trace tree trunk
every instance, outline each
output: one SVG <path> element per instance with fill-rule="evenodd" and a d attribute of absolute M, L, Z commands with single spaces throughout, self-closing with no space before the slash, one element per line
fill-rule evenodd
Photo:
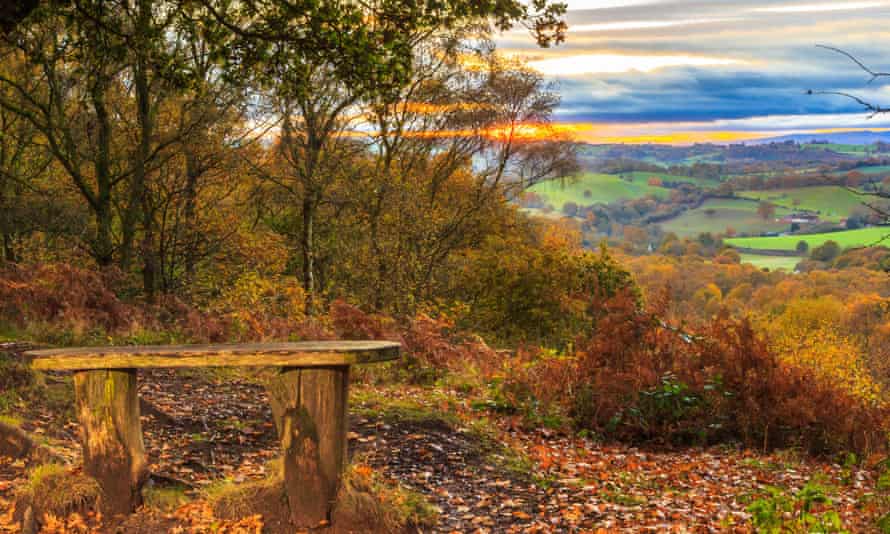
<path fill-rule="evenodd" d="M 282 447 L 285 485 L 292 524 L 298 528 L 310 528 L 328 520 L 336 498 L 346 456 L 348 366 L 305 369 L 285 368 L 268 384 L 269 396 Z"/>
<path fill-rule="evenodd" d="M 130 199 L 123 227 L 125 247 L 124 268 L 128 266 L 132 252 L 137 219 L 141 209 L 143 229 L 143 239 L 141 243 L 143 291 L 149 302 L 153 301 L 156 289 L 157 263 L 154 245 L 154 222 L 147 182 L 147 167 L 151 149 L 151 138 L 153 134 L 153 125 L 150 93 L 151 88 L 148 76 L 149 64 L 148 51 L 151 26 L 151 0 L 138 0 L 136 62 L 134 68 L 134 84 L 139 131 L 139 144 L 135 155 L 133 179 L 131 184 Z"/>
<path fill-rule="evenodd" d="M 107 515 L 130 514 L 142 503 L 141 488 L 147 477 L 148 472 L 142 436 L 136 374 L 135 369 L 120 370 L 93 370 L 76 372 L 74 378 L 77 414 L 82 428 L 82 440 L 85 472 L 97 480 L 102 490 L 101 511 Z"/>
<path fill-rule="evenodd" d="M 105 100 L 105 94 L 108 84 L 107 80 L 100 80 L 95 83 L 91 92 L 91 98 L 95 113 L 98 128 L 97 143 L 97 154 L 94 164 L 97 185 L 96 204 L 94 212 L 97 226 L 96 240 L 94 250 L 94 256 L 100 267 L 110 266 L 113 260 L 114 246 L 112 239 L 112 185 L 110 165 L 111 151 L 111 123 Z"/>
<path fill-rule="evenodd" d="M 196 222 L 198 181 L 202 171 L 202 165 L 200 165 L 199 157 L 191 147 L 185 146 L 186 182 L 184 192 L 183 226 L 185 237 L 177 237 L 186 241 L 188 248 L 184 259 L 185 265 L 184 284 L 191 285 L 196 271 L 197 253 L 196 247 L 198 243 L 195 237 L 197 233 L 197 226 Z M 199 128 L 199 132 L 194 134 L 204 140 Z"/>
<path fill-rule="evenodd" d="M 302 221 L 301 238 L 302 268 L 303 285 L 306 295 L 306 313 L 311 316 L 315 314 L 316 309 L 315 280 L 315 268 L 314 237 L 315 201 L 311 192 L 307 192 L 302 202 Z"/>

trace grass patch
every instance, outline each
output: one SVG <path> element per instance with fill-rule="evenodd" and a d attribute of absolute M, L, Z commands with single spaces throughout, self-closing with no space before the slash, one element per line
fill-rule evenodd
<path fill-rule="evenodd" d="M 391 398 L 376 390 L 360 388 L 354 388 L 351 392 L 350 409 L 355 414 L 368 418 L 378 417 L 388 423 L 407 423 L 422 426 L 428 426 L 445 428 L 454 430 L 462 423 L 458 417 L 450 413 L 445 413 L 439 410 L 415 401 Z"/>
<path fill-rule="evenodd" d="M 772 271 L 781 270 L 793 272 L 797 264 L 805 258 L 798 257 L 773 256 L 750 254 L 741 254 L 741 262 L 748 263 L 762 269 L 768 269 Z"/>
<path fill-rule="evenodd" d="M 83 474 L 68 472 L 65 467 L 58 464 L 49 463 L 35 467 L 29 473 L 27 482 L 23 485 L 17 494 L 18 499 L 34 509 L 36 518 L 48 513 L 62 517 L 74 512 L 79 512 L 93 508 L 101 495 L 101 490 L 98 484 L 94 479 Z"/>
<path fill-rule="evenodd" d="M 145 487 L 142 492 L 145 505 L 150 508 L 156 509 L 166 513 L 172 512 L 192 499 L 188 496 L 186 487 L 177 485 L 178 486 L 160 487 Z"/>
<path fill-rule="evenodd" d="M 205 490 L 205 495 L 216 516 L 228 519 L 239 519 L 256 514 L 259 507 L 257 503 L 264 502 L 275 504 L 283 510 L 287 510 L 286 497 L 281 469 L 278 469 L 265 478 L 259 480 L 240 483 L 236 483 L 231 480 L 225 480 L 212 485 Z"/>
<path fill-rule="evenodd" d="M 814 186 L 794 188 L 769 190 L 747 191 L 737 193 L 741 197 L 767 201 L 787 209 L 798 211 L 806 210 L 818 213 L 822 219 L 835 222 L 851 214 L 855 209 L 863 207 L 862 201 L 866 199 L 840 186 Z"/>
<path fill-rule="evenodd" d="M 739 199 L 708 199 L 700 207 L 686 211 L 678 216 L 659 224 L 665 232 L 672 232 L 681 237 L 694 237 L 702 233 L 724 234 L 728 228 L 732 228 L 738 233 L 757 234 L 767 232 L 778 232 L 788 230 L 790 225 L 776 222 L 773 218 L 765 220 L 757 214 L 758 203 Z M 778 207 L 776 214 L 779 218 L 791 211 Z"/>
<path fill-rule="evenodd" d="M 690 183 L 700 187 L 711 188 L 718 186 L 721 182 L 719 179 L 693 177 L 678 175 L 672 175 L 667 173 L 651 172 L 636 171 L 626 174 L 633 177 L 635 181 L 640 180 L 644 183 L 648 183 L 649 179 L 656 178 L 663 181 L 672 182 L 677 182 Z"/>
<path fill-rule="evenodd" d="M 837 242 L 843 248 L 859 247 L 877 244 L 890 245 L 890 227 L 871 227 L 860 229 L 826 233 L 769 237 L 736 238 L 726 239 L 725 242 L 733 246 L 753 249 L 770 250 L 795 250 L 798 242 L 805 241 L 811 250 L 830 240 Z"/>
<path fill-rule="evenodd" d="M 527 190 L 544 198 L 545 202 L 553 206 L 556 210 L 561 211 L 564 205 L 569 202 L 573 202 L 581 206 L 585 206 L 600 203 L 609 203 L 624 199 L 633 199 L 651 195 L 664 198 L 670 194 L 670 190 L 660 187 L 648 186 L 648 178 L 636 177 L 629 173 L 626 180 L 617 175 L 586 173 L 576 179 L 556 180 L 546 181 L 533 186 Z"/>

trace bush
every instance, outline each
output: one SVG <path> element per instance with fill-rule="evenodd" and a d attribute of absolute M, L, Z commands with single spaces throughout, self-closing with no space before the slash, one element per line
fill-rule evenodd
<path fill-rule="evenodd" d="M 604 248 L 598 253 L 583 250 L 574 241 L 578 236 L 555 229 L 532 242 L 491 238 L 479 251 L 468 255 L 455 271 L 452 297 L 463 306 L 456 306 L 452 316 L 459 328 L 477 333 L 494 344 L 505 346 L 531 344 L 562 348 L 578 334 L 593 327 L 602 310 L 593 304 L 596 298 L 612 295 L 627 288 L 636 289 L 630 274 Z"/>
<path fill-rule="evenodd" d="M 867 453 L 885 450 L 890 421 L 890 410 L 883 404 L 861 398 L 811 370 L 786 363 L 752 327 L 748 320 L 735 320 L 722 313 L 701 328 L 696 336 L 664 325 L 657 310 L 645 312 L 638 310 L 632 297 L 620 295 L 602 303 L 606 312 L 591 335 L 577 341 L 572 356 L 540 359 L 515 368 L 506 387 L 513 391 L 527 390 L 536 401 L 558 405 L 572 417 L 578 427 L 631 442 L 710 443 L 735 439 L 754 447 L 802 447 L 817 455 L 844 451 Z"/>
<path fill-rule="evenodd" d="M 841 252 L 841 248 L 839 244 L 833 240 L 829 240 L 822 245 L 813 249 L 810 254 L 811 259 L 818 261 L 828 262 L 832 261 L 839 256 Z"/>

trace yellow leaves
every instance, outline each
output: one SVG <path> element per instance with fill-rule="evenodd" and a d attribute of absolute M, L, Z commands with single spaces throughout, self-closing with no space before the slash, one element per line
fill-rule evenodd
<path fill-rule="evenodd" d="M 293 277 L 282 276 L 266 277 L 254 271 L 247 271 L 236 279 L 234 283 L 224 291 L 214 306 L 240 322 L 250 325 L 253 329 L 262 333 L 261 325 L 266 317 L 275 317 L 297 322 L 305 318 L 306 294 L 298 280 Z"/>
<path fill-rule="evenodd" d="M 812 369 L 820 376 L 839 384 L 854 395 L 867 400 L 877 400 L 881 395 L 881 388 L 873 379 L 864 363 L 864 351 L 857 341 L 849 336 L 842 334 L 838 326 L 845 306 L 833 297 L 823 297 L 817 299 L 797 300 L 790 302 L 783 314 L 763 323 L 781 357 L 787 362 Z"/>
<path fill-rule="evenodd" d="M 235 520 L 221 520 L 216 518 L 208 502 L 204 501 L 187 503 L 174 512 L 173 517 L 181 523 L 172 529 L 170 533 L 181 534 L 261 534 L 264 523 L 261 515 L 254 515 Z"/>

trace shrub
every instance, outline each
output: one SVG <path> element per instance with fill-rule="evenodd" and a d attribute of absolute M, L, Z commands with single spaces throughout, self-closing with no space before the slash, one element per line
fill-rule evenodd
<path fill-rule="evenodd" d="M 454 318 L 458 328 L 475 332 L 496 345 L 513 346 L 525 343 L 561 348 L 571 341 L 577 333 L 589 330 L 602 313 L 593 301 L 602 296 L 610 296 L 623 289 L 635 287 L 632 278 L 604 248 L 598 253 L 583 250 L 574 244 L 575 235 L 557 229 L 540 237 L 538 242 L 517 241 L 492 238 L 479 251 L 469 254 L 456 271 L 453 284 L 453 299 L 466 304 L 455 311 Z"/>
<path fill-rule="evenodd" d="M 826 489 L 814 483 L 807 483 L 802 489 L 790 495 L 780 488 L 767 487 L 767 495 L 753 502 L 747 509 L 751 514 L 752 525 L 758 533 L 775 534 L 803 532 L 822 533 L 840 533 L 845 532 L 840 516 L 832 507 L 832 502 L 826 494 Z"/>
<path fill-rule="evenodd" d="M 26 327 L 39 323 L 53 323 L 77 330 L 84 330 L 95 325 L 107 330 L 119 330 L 144 320 L 143 316 L 137 308 L 123 303 L 110 288 L 119 278 L 119 273 L 110 270 L 104 274 L 63 264 L 18 265 L 12 264 L 0 268 L 0 321 L 20 327 Z"/>
<path fill-rule="evenodd" d="M 810 258 L 817 261 L 829 262 L 832 261 L 839 256 L 841 252 L 841 248 L 839 244 L 833 240 L 829 240 L 822 245 L 813 249 L 810 254 Z"/>
<path fill-rule="evenodd" d="M 750 446 L 769 448 L 799 446 L 819 455 L 849 450 L 864 453 L 885 450 L 887 432 L 890 427 L 890 412 L 885 405 L 858 396 L 812 369 L 799 367 L 782 359 L 763 337 L 757 335 L 749 321 L 732 319 L 723 313 L 700 328 L 696 336 L 670 327 L 660 320 L 658 310 L 639 311 L 633 298 L 625 294 L 603 301 L 603 316 L 589 336 L 578 340 L 570 357 L 540 359 L 515 368 L 504 387 L 511 391 L 528 391 L 527 399 L 556 404 L 572 416 L 577 426 L 627 441 L 654 441 L 679 443 L 739 440 Z"/>

